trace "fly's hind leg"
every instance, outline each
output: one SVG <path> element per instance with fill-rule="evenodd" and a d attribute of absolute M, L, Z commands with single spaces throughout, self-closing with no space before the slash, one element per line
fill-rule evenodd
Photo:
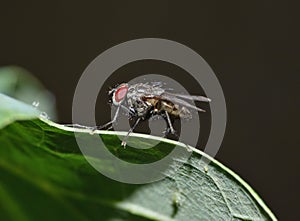
<path fill-rule="evenodd" d="M 166 117 L 166 119 L 168 124 L 167 133 L 169 129 L 171 133 L 171 134 L 175 135 L 179 140 L 179 137 L 174 128 L 173 127 L 170 117 L 167 111 L 165 111 Z M 187 151 L 190 152 L 193 150 L 188 146 L 190 145 L 185 144 L 186 148 Z"/>
<path fill-rule="evenodd" d="M 123 146 L 125 149 L 126 145 L 126 142 L 128 138 L 128 137 L 133 131 L 138 124 L 141 118 L 138 118 L 132 127 L 131 127 L 126 135 L 122 141 L 121 146 Z"/>
<path fill-rule="evenodd" d="M 165 111 L 165 115 L 167 123 L 167 128 L 166 132 L 168 133 L 169 132 L 172 134 L 177 136 L 178 138 L 178 135 L 176 133 L 175 129 L 174 129 L 169 115 L 167 111 Z"/>

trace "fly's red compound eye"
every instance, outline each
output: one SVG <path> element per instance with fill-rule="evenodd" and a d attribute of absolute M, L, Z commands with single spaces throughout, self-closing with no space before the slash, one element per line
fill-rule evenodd
<path fill-rule="evenodd" d="M 127 93 L 128 89 L 128 85 L 126 84 L 121 85 L 114 93 L 113 98 L 113 100 L 114 104 L 118 105 L 118 104 L 122 102 L 122 101 L 125 97 Z"/>

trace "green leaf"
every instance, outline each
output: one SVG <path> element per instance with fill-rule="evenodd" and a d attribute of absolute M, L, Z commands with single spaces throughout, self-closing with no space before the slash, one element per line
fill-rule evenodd
<path fill-rule="evenodd" d="M 1 220 L 277 220 L 273 214 L 255 192 L 237 175 L 220 163 L 198 150 L 194 149 L 190 159 L 184 162 L 182 167 L 176 172 L 169 171 L 169 175 L 164 179 L 150 184 L 135 185 L 121 183 L 103 176 L 92 167 L 81 153 L 76 143 L 73 131 L 87 137 L 100 136 L 97 134 L 91 135 L 88 130 L 81 130 L 72 128 L 64 129 L 61 125 L 39 118 L 39 112 L 32 107 L 0 94 L 0 208 Z M 110 151 L 124 160 L 139 163 L 151 162 L 157 160 L 166 155 L 174 148 L 174 142 L 166 139 L 160 139 L 159 147 L 150 149 L 121 148 L 118 136 L 125 135 L 121 132 L 110 132 L 98 131 L 101 137 Z M 129 139 L 139 145 L 147 145 L 158 138 L 150 136 L 133 134 Z M 103 167 L 107 166 L 105 159 L 96 159 Z M 203 159 L 212 161 L 207 167 Z M 179 144 L 181 148 L 185 148 L 185 144 Z M 95 148 L 106 148 L 101 145 Z M 176 163 L 182 159 L 174 159 Z"/>
<path fill-rule="evenodd" d="M 51 119 L 56 119 L 55 100 L 54 96 L 41 84 L 37 78 L 36 78 L 29 72 L 23 68 L 16 66 L 7 66 L 0 68 L 0 92 L 14 98 L 29 104 L 35 103 L 41 111 L 46 112 Z"/>

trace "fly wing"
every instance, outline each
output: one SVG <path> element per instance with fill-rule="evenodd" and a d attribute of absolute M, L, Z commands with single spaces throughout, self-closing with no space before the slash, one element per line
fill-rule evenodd
<path fill-rule="evenodd" d="M 205 112 L 205 110 L 199 108 L 189 103 L 184 100 L 179 98 L 172 94 L 168 93 L 163 93 L 162 95 L 161 93 L 161 98 L 167 100 L 171 101 L 172 103 L 184 106 L 195 110 L 201 112 Z"/>
<path fill-rule="evenodd" d="M 175 94 L 167 92 L 163 93 L 171 96 L 178 97 L 188 100 L 191 100 L 203 102 L 211 102 L 211 99 L 208 98 L 203 96 L 191 95 Z"/>

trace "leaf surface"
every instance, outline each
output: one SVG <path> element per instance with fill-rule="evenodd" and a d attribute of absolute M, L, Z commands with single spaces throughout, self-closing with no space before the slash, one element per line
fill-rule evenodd
<path fill-rule="evenodd" d="M 180 158 L 174 159 L 174 163 L 183 163 L 178 171 L 168 170 L 165 179 L 148 184 L 128 184 L 117 182 L 102 175 L 91 166 L 80 152 L 74 136 L 74 131 L 87 137 L 100 136 L 107 147 L 99 146 L 95 148 L 107 148 L 120 159 L 136 163 L 146 163 L 153 162 L 167 156 L 174 146 L 174 141 L 159 138 L 160 143 L 155 148 L 147 149 L 121 148 L 119 136 L 125 135 L 121 132 L 96 131 L 100 134 L 89 135 L 89 131 L 63 127 L 50 121 L 39 118 L 39 113 L 35 108 L 1 94 L 0 96 L 0 213 L 3 220 L 144 220 L 276 220 L 276 218 L 250 186 L 237 175 L 220 163 L 195 148 L 190 158 L 184 161 Z M 152 142 L 157 142 L 158 138 L 146 135 L 134 134 L 128 139 L 136 145 L 148 145 Z M 117 170 L 108 166 L 106 159 L 95 159 L 106 169 Z M 185 148 L 185 144 L 179 144 L 179 148 Z M 204 164 L 207 160 L 211 161 L 209 165 Z"/>

